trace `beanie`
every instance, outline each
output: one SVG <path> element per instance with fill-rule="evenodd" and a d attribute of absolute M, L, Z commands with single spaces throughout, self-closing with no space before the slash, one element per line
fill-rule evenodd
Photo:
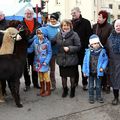
<path fill-rule="evenodd" d="M 99 43 L 102 48 L 103 46 L 100 41 L 99 37 L 95 34 L 94 34 L 92 35 L 91 35 L 89 39 L 89 43 L 90 45 L 95 43 Z"/>
<path fill-rule="evenodd" d="M 45 36 L 43 37 L 47 37 L 47 29 L 46 31 L 45 27 L 40 27 L 42 28 L 38 28 L 36 31 L 36 34 L 38 30 L 42 32 L 41 33 Z"/>
<path fill-rule="evenodd" d="M 52 13 L 50 16 L 50 18 L 53 18 L 57 20 L 58 22 L 59 17 L 58 13 Z"/>

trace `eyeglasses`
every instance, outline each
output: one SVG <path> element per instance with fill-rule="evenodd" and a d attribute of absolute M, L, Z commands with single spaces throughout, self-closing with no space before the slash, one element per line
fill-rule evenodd
<path fill-rule="evenodd" d="M 32 13 L 26 13 L 24 14 L 30 15 L 34 14 Z"/>

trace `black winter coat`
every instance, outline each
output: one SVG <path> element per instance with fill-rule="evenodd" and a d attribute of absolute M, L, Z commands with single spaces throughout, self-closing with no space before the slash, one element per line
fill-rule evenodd
<path fill-rule="evenodd" d="M 30 41 L 30 39 L 32 39 L 35 34 L 36 36 L 36 30 L 41 27 L 41 24 L 37 22 L 35 18 L 34 19 L 34 28 L 32 33 L 30 33 L 30 31 L 27 26 L 25 22 L 25 17 L 22 22 L 23 25 L 26 32 L 26 37 L 28 41 L 28 48 L 32 43 L 34 41 Z M 31 66 L 33 64 L 34 56 L 34 52 L 29 54 L 28 55 L 28 61 Z"/>
<path fill-rule="evenodd" d="M 8 27 L 9 21 L 4 19 L 0 21 L 0 30 L 4 30 Z M 3 33 L 0 33 L 0 45 L 1 47 L 3 37 Z"/>
<path fill-rule="evenodd" d="M 77 33 L 72 30 L 70 32 L 66 34 L 65 38 L 63 38 L 61 32 L 58 33 L 55 39 L 55 41 L 59 48 L 56 61 L 59 66 L 64 66 L 64 67 L 68 66 L 72 66 L 77 65 L 79 61 L 77 53 L 80 49 L 81 45 L 79 37 Z M 69 51 L 67 52 L 64 51 L 63 47 L 69 47 Z"/>
<path fill-rule="evenodd" d="M 80 18 L 75 20 L 72 20 L 73 26 L 73 30 L 78 33 L 79 38 L 80 36 L 81 45 L 81 49 L 78 53 L 79 59 L 79 64 L 82 65 L 85 51 L 86 48 L 88 48 L 89 40 L 89 38 L 92 33 L 91 25 L 89 21 L 87 19 L 83 18 L 82 17 L 81 15 Z"/>

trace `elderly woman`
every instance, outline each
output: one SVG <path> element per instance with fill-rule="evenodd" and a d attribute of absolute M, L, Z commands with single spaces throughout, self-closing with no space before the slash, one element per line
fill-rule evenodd
<path fill-rule="evenodd" d="M 34 11 L 32 7 L 26 7 L 25 10 L 25 15 L 23 20 L 23 24 L 26 31 L 27 31 L 26 35 L 27 33 L 27 37 L 29 42 L 28 41 L 29 45 L 28 45 L 29 47 L 32 43 L 32 41 L 30 41 L 36 33 L 36 29 L 42 26 L 41 25 L 41 24 L 38 23 L 34 17 Z M 27 58 L 28 58 L 26 62 L 26 65 L 24 71 L 25 84 L 26 86 L 24 90 L 26 91 L 29 90 L 31 82 L 30 78 L 29 71 L 28 71 L 31 65 L 32 79 L 32 81 L 35 88 L 40 88 L 38 84 L 38 77 L 37 72 L 33 70 L 33 65 L 34 53 L 29 53 L 31 54 L 28 54 Z"/>
<path fill-rule="evenodd" d="M 110 77 L 112 84 L 113 89 L 114 99 L 112 102 L 113 105 L 117 105 L 119 102 L 119 97 L 120 81 L 120 19 L 117 19 L 114 24 L 114 29 L 109 37 L 107 41 L 107 45 L 106 46 L 108 51 L 110 63 L 109 67 L 110 69 Z"/>

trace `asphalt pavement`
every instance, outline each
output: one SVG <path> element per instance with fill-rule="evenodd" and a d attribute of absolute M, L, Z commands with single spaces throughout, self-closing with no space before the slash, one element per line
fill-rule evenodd
<path fill-rule="evenodd" d="M 30 91 L 26 92 L 23 91 L 24 87 L 24 80 L 25 79 L 21 78 L 21 83 L 20 92 L 21 100 L 23 104 L 24 107 L 22 108 L 17 108 L 12 97 L 10 92 L 8 88 L 7 89 L 7 95 L 5 98 L 6 102 L 4 103 L 0 103 L 0 120 L 120 120 L 120 105 L 115 106 L 111 105 L 111 102 L 113 98 L 112 89 L 110 94 L 105 94 L 107 93 L 102 92 L 102 94 L 104 98 L 104 103 L 100 103 L 96 102 L 94 104 L 90 104 L 88 101 L 88 91 L 82 91 L 81 79 L 80 77 L 79 85 L 76 89 L 76 95 L 74 98 L 70 98 L 69 95 L 65 98 L 63 98 L 61 97 L 62 91 L 62 85 L 58 70 L 59 70 L 58 66 L 56 66 L 57 72 L 56 70 L 57 88 L 56 90 L 52 92 L 51 96 L 45 97 L 41 97 L 36 95 L 39 91 L 38 89 L 34 89 L 31 84 L 31 88 Z M 70 86 L 70 83 L 68 79 L 68 86 Z"/>

